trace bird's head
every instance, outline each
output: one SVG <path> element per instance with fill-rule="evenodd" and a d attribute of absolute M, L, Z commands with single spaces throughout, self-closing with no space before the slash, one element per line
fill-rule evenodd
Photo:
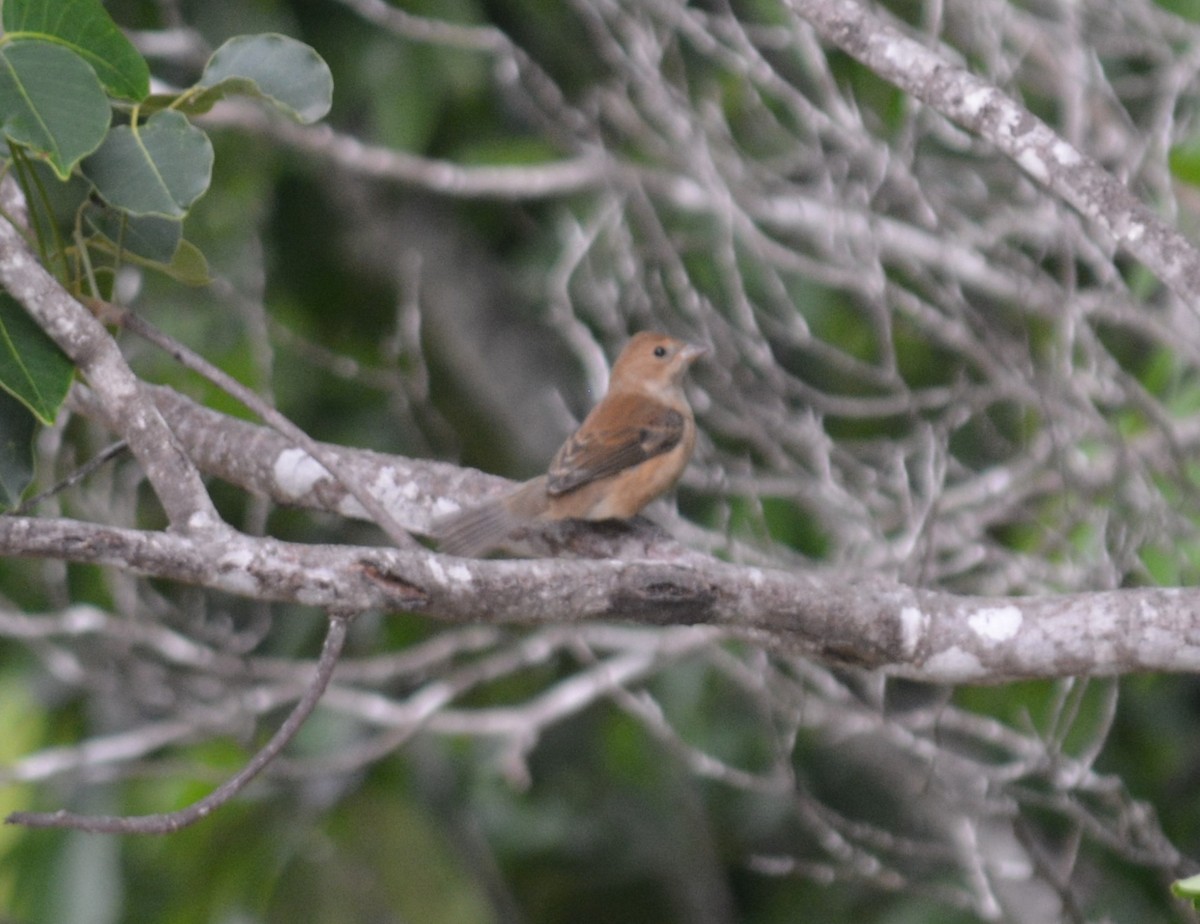
<path fill-rule="evenodd" d="M 645 390 L 655 394 L 677 389 L 690 364 L 709 350 L 705 347 L 687 343 L 658 332 L 639 332 L 629 341 L 618 357 L 612 369 L 609 390 Z"/>

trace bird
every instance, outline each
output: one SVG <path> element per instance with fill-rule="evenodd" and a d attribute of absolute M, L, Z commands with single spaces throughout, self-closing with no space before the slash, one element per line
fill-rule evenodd
<path fill-rule="evenodd" d="M 705 347 L 687 343 L 658 332 L 642 331 L 630 339 L 614 363 L 607 392 L 555 454 L 546 473 L 525 482 L 503 496 L 441 518 L 431 530 L 440 552 L 461 557 L 478 557 L 495 550 L 518 530 L 532 523 L 565 519 L 602 520 L 629 518 L 675 485 L 692 455 L 696 438 L 695 418 L 682 386 L 685 373 L 694 361 L 709 351 Z"/>

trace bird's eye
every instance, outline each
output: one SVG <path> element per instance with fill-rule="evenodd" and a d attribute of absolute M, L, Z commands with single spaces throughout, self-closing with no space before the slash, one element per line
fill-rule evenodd
<path fill-rule="evenodd" d="M 666 348 L 660 345 L 655 347 L 653 352 L 655 356 L 661 358 L 666 356 L 667 352 Z"/>

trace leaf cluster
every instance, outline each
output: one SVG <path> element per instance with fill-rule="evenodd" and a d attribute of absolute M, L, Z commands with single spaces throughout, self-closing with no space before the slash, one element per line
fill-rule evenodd
<path fill-rule="evenodd" d="M 332 102 L 332 78 L 328 66 L 312 48 L 287 36 L 272 33 L 234 37 L 217 49 L 190 88 L 152 92 L 149 65 L 97 0 L 5 0 L 0 10 L 0 132 L 3 136 L 0 164 L 18 180 L 30 205 L 30 230 L 42 263 L 78 297 L 109 298 L 116 268 L 125 262 L 158 271 L 186 284 L 204 284 L 208 279 L 206 258 L 184 238 L 184 219 L 211 182 L 214 154 L 208 134 L 194 120 L 228 97 L 240 96 L 265 101 L 294 121 L 310 124 L 326 115 Z M 29 442 L 34 429 L 29 414 L 45 425 L 52 422 L 74 375 L 70 362 L 28 318 L 9 293 L 0 293 L 0 454 L 0 503 L 12 505 L 30 481 Z"/>

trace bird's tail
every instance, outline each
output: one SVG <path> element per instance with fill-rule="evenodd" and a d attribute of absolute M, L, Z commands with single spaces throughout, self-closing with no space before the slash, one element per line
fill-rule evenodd
<path fill-rule="evenodd" d="M 479 557 L 493 551 L 521 527 L 544 512 L 546 505 L 544 476 L 526 483 L 509 495 L 444 517 L 435 522 L 431 531 L 442 553 L 463 557 Z"/>
<path fill-rule="evenodd" d="M 506 507 L 502 498 L 446 516 L 434 523 L 432 533 L 438 544 L 439 552 L 462 557 L 479 557 L 493 550 L 519 527 L 520 521 Z"/>

